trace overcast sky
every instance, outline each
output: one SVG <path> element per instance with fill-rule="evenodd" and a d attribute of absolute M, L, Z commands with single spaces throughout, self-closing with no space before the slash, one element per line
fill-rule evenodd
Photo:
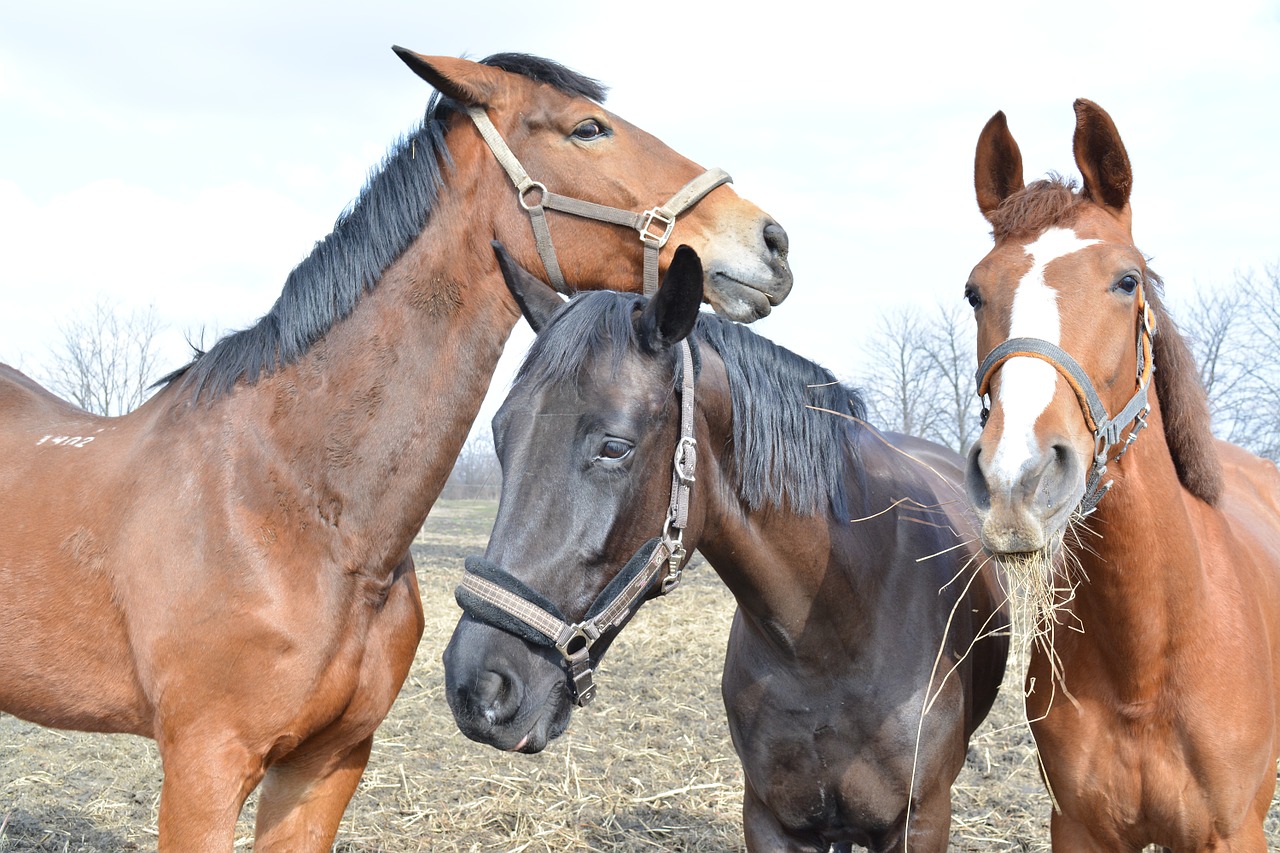
<path fill-rule="evenodd" d="M 152 306 L 169 330 L 163 339 L 165 368 L 185 362 L 184 333 L 244 328 L 271 307 L 290 269 L 324 236 L 394 141 L 420 119 L 430 90 L 392 54 L 392 43 L 423 53 L 483 57 L 502 50 L 546 55 L 611 86 L 608 106 L 705 166 L 727 168 L 738 191 L 774 215 L 790 233 L 796 281 L 792 296 L 756 329 L 847 378 L 863 371 L 856 344 L 886 307 L 960 300 L 965 277 L 989 246 L 989 232 L 973 201 L 972 160 L 977 135 L 989 117 L 1002 108 L 1022 149 L 1028 181 L 1054 170 L 1071 176 L 1072 100 L 1087 96 L 1112 113 L 1135 169 L 1135 237 L 1166 281 L 1171 298 L 1280 261 L 1280 5 L 1226 0 L 1196 7 L 1160 2 L 989 3 L 884 4 L 790 3 L 682 3 L 343 2 L 66 0 L 4 5 L 0 26 L 0 358 L 39 377 L 61 323 L 105 295 L 126 309 Z M 520 324 L 481 417 L 490 416 L 530 335 Z"/>

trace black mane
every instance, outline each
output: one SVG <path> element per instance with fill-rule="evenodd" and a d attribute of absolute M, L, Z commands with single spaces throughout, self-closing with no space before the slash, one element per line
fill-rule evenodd
<path fill-rule="evenodd" d="M 747 327 L 705 312 L 700 314 L 693 338 L 696 370 L 698 345 L 705 344 L 717 352 L 726 366 L 733 409 L 733 450 L 740 497 L 751 510 L 786 507 L 798 513 L 813 514 L 826 510 L 846 518 L 845 463 L 856 456 L 848 431 L 857 425 L 841 414 L 865 421 L 865 404 L 857 391 L 841 384 L 828 370 L 750 331 Z M 646 302 L 646 297 L 602 291 L 576 296 L 536 338 L 518 372 L 515 382 L 529 382 L 533 388 L 576 379 L 579 369 L 590 360 L 608 357 L 615 374 L 626 355 L 640 351 L 633 318 Z M 681 367 L 672 350 L 667 352 L 672 372 L 673 393 L 679 392 Z"/>
<path fill-rule="evenodd" d="M 336 323 L 349 315 L 362 295 L 377 286 L 384 270 L 397 260 L 427 224 L 444 180 L 439 162 L 451 162 L 444 138 L 446 123 L 459 104 L 436 93 L 431 96 L 422 124 L 396 142 L 380 167 L 370 177 L 357 199 L 340 215 L 332 231 L 291 271 L 274 306 L 254 325 L 221 338 L 208 352 L 198 353 L 192 362 L 155 383 L 163 386 L 179 380 L 198 398 L 206 392 L 211 399 L 227 393 L 242 379 L 250 384 L 284 366 L 295 362 Z M 486 58 L 482 63 L 553 86 L 568 94 L 603 102 L 607 89 L 551 60 L 520 53 L 500 53 Z"/>

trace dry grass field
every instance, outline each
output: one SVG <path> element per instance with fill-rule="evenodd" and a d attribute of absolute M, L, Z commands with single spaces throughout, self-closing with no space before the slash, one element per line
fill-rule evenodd
<path fill-rule="evenodd" d="M 741 773 L 728 736 L 719 693 L 719 674 L 733 601 L 707 565 L 696 565 L 677 594 L 644 607 L 613 647 L 598 678 L 600 693 L 593 706 L 577 713 L 570 732 L 537 756 L 508 755 L 468 741 L 457 732 L 444 699 L 441 654 L 459 614 L 452 596 L 466 554 L 482 552 L 496 503 L 457 501 L 437 504 L 414 548 L 428 621 L 414 670 L 378 736 L 365 778 L 350 806 L 334 849 L 343 853 L 374 851 L 741 851 L 740 818 Z M 153 743 L 137 738 L 56 732 L 0 716 L 0 852 L 97 853 L 154 849 L 160 766 Z M 1015 676 L 1008 679 L 998 705 L 972 742 L 968 764 L 955 786 L 951 848 L 957 851 L 1048 851 L 1048 800 L 1039 781 Z M 236 850 L 252 850 L 252 798 L 241 820 Z M 1280 849 L 1280 811 L 1273 807 L 1269 828 L 1270 849 Z"/>

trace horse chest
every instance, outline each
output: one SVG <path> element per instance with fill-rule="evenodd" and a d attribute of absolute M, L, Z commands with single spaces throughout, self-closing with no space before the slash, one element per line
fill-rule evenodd
<path fill-rule="evenodd" d="M 736 679 L 726 686 L 725 696 L 734 742 L 753 789 L 781 824 L 795 832 L 812 831 L 835 838 L 876 837 L 898 823 L 905 809 L 913 772 L 911 759 L 919 722 L 919 697 L 892 695 L 892 690 L 827 689 L 786 675 L 756 672 L 752 679 L 741 669 L 734 670 L 732 658 L 727 669 Z M 925 722 L 916 772 L 919 778 L 932 778 L 940 769 L 937 763 L 949 753 L 937 745 L 947 742 L 953 721 L 940 712 Z M 837 680 L 844 685 L 868 684 L 868 680 L 850 677 Z"/>
<path fill-rule="evenodd" d="M 1118 846 L 1157 843 L 1180 849 L 1200 849 L 1221 837 L 1218 832 L 1241 823 L 1255 791 L 1241 779 L 1252 779 L 1259 756 L 1237 738 L 1206 720 L 1169 720 L 1145 706 L 1102 705 L 1084 700 L 1079 708 L 1059 708 L 1035 730 L 1052 793 L 1061 805 L 1065 816 Z M 1193 747 L 1207 737 L 1220 748 L 1212 755 Z"/>

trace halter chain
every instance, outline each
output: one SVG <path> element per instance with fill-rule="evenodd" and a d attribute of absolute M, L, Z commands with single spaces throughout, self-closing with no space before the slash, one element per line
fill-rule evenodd
<path fill-rule="evenodd" d="M 1108 416 L 1106 408 L 1087 374 L 1074 358 L 1057 345 L 1039 338 L 1021 337 L 1008 339 L 991 350 L 976 373 L 978 396 L 982 402 L 981 423 L 985 425 L 990 412 L 989 397 L 991 380 L 995 372 L 1010 358 L 1031 357 L 1047 362 L 1061 374 L 1077 397 L 1085 420 L 1095 439 L 1094 458 L 1080 505 L 1081 515 L 1090 515 L 1115 481 L 1102 482 L 1109 461 L 1118 460 L 1133 443 L 1146 424 L 1146 417 L 1150 410 L 1148 394 L 1154 367 L 1152 340 L 1156 332 L 1153 316 L 1141 284 L 1138 290 L 1139 315 L 1137 349 L 1137 391 L 1114 418 Z M 1113 460 L 1109 459 L 1111 448 L 1121 442 L 1121 431 L 1132 422 L 1133 426 Z"/>
<path fill-rule="evenodd" d="M 531 178 L 502 138 L 483 106 L 467 106 L 468 113 L 496 158 L 507 173 L 518 194 L 520 204 L 529 214 L 537 248 L 552 286 L 565 295 L 572 293 L 565 281 L 553 247 L 545 210 L 548 209 L 631 228 L 637 231 L 644 248 L 644 292 L 649 293 L 657 290 L 659 253 L 672 234 L 677 217 L 720 185 L 733 181 L 724 169 L 712 168 L 691 180 L 664 204 L 640 213 L 636 213 L 550 192 L 545 185 Z"/>
<path fill-rule="evenodd" d="M 590 703 L 596 694 L 590 650 L 600 638 L 623 627 L 647 597 L 668 594 L 679 585 L 687 553 L 681 539 L 687 523 L 690 495 L 696 469 L 696 441 L 694 437 L 694 365 L 688 339 L 681 341 L 682 368 L 681 433 L 673 459 L 671 498 L 661 537 L 647 541 L 592 603 L 582 621 L 570 624 L 552 603 L 498 566 L 478 557 L 466 558 L 466 572 L 454 594 L 460 607 L 473 618 L 537 645 L 554 648 L 562 655 L 569 675 L 574 704 L 581 707 Z M 654 588 L 660 573 L 662 581 Z"/>

